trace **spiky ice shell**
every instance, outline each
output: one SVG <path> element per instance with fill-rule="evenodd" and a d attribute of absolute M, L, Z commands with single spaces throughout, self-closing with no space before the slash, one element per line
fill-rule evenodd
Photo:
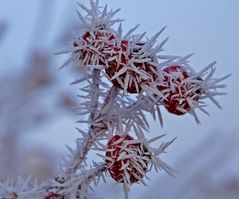
<path fill-rule="evenodd" d="M 43 199 L 56 199 L 60 197 L 61 196 L 52 192 L 47 193 L 49 194 Z"/>
<path fill-rule="evenodd" d="M 140 52 L 144 43 L 138 43 L 134 45 L 127 40 L 122 40 L 119 45 L 116 44 L 112 52 L 108 54 L 106 62 L 106 74 L 110 77 L 113 84 L 117 87 L 126 91 L 130 93 L 139 93 L 142 89 L 142 85 L 148 85 L 157 78 L 157 69 L 148 62 L 152 62 L 152 57 L 140 58 Z"/>
<path fill-rule="evenodd" d="M 171 113 L 178 115 L 182 115 L 190 111 L 198 101 L 202 93 L 202 91 L 197 83 L 193 83 L 189 81 L 186 81 L 190 79 L 190 75 L 189 71 L 185 68 L 181 66 L 169 66 L 163 70 L 163 84 L 157 88 L 163 93 L 165 97 L 162 101 L 166 109 Z M 200 82 L 200 79 L 196 79 L 199 80 Z"/>
<path fill-rule="evenodd" d="M 133 142 L 135 141 L 131 136 L 127 135 L 122 137 L 118 135 L 114 135 L 109 141 L 107 145 L 106 158 L 106 163 L 108 167 L 108 171 L 113 179 L 118 182 L 123 183 L 131 184 L 137 182 L 144 176 L 148 166 L 148 161 L 150 158 L 150 154 L 147 149 L 147 148 L 144 144 L 137 142 Z"/>
<path fill-rule="evenodd" d="M 114 41 L 115 37 L 114 34 L 100 27 L 101 28 L 97 28 L 93 31 L 88 31 L 84 33 L 82 37 L 79 37 L 73 44 L 74 50 L 73 54 L 76 58 L 76 60 L 80 61 L 82 65 L 86 65 L 84 66 L 91 65 L 105 65 L 105 56 L 104 52 L 105 50 L 109 50 L 109 48 L 113 48 Z"/>

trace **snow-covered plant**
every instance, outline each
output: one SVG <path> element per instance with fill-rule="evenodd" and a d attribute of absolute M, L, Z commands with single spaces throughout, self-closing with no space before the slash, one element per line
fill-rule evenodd
<path fill-rule="evenodd" d="M 169 112 L 175 115 L 192 114 L 198 124 L 200 122 L 194 110 L 198 109 L 207 114 L 205 108 L 205 99 L 208 98 L 220 108 L 215 96 L 225 94 L 217 90 L 226 86 L 219 83 L 228 77 L 214 78 L 215 61 L 197 73 L 190 65 L 188 59 L 192 54 L 183 57 L 162 54 L 164 44 L 167 42 L 168 38 L 159 43 L 158 39 L 165 27 L 151 37 L 147 37 L 146 33 L 134 34 L 138 26 L 134 27 L 125 34 L 123 34 L 121 22 L 124 20 L 115 17 L 119 10 L 109 10 L 107 6 L 101 8 L 98 1 L 90 0 L 90 8 L 78 3 L 81 10 L 77 12 L 82 25 L 81 32 L 74 40 L 68 49 L 59 53 L 69 53 L 69 58 L 61 67 L 72 65 L 81 71 L 81 76 L 72 83 L 79 85 L 81 92 L 79 96 L 81 103 L 79 110 L 81 117 L 78 130 L 81 135 L 77 140 L 75 148 L 68 147 L 69 155 L 65 157 L 58 175 L 42 185 L 32 185 L 20 180 L 15 187 L 8 183 L 1 184 L 0 198 L 9 199 L 24 198 L 59 199 L 83 199 L 88 198 L 88 192 L 94 182 L 96 186 L 100 179 L 106 180 L 105 176 L 109 174 L 116 182 L 122 184 L 126 199 L 131 185 L 135 183 L 146 184 L 147 173 L 153 169 L 157 171 L 161 170 L 173 176 L 175 172 L 169 165 L 162 161 L 161 156 L 175 139 L 162 143 L 156 148 L 151 146 L 152 142 L 156 141 L 165 135 L 159 134 L 156 138 L 151 138 L 144 132 L 150 132 L 149 127 L 148 116 L 150 115 L 163 126 L 163 121 L 160 108 L 164 106 Z M 88 163 L 87 156 L 90 151 L 96 151 L 103 161 Z M 83 10 L 87 15 L 82 15 Z M 85 132 L 83 127 L 88 127 Z"/>

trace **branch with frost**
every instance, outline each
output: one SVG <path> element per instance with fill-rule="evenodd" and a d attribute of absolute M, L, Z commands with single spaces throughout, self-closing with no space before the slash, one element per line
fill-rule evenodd
<path fill-rule="evenodd" d="M 76 129 L 81 133 L 81 138 L 77 139 L 75 149 L 67 146 L 69 153 L 64 159 L 60 174 L 53 179 L 38 188 L 32 187 L 22 183 L 20 189 L 3 184 L 0 193 L 4 199 L 34 198 L 45 199 L 86 199 L 92 183 L 97 185 L 100 179 L 104 180 L 104 176 L 108 174 L 118 183 L 123 184 L 125 199 L 128 199 L 129 188 L 134 183 L 146 184 L 144 178 L 148 179 L 147 172 L 153 168 L 157 171 L 162 170 L 173 176 L 175 172 L 161 158 L 167 147 L 173 143 L 176 138 L 168 142 L 162 143 L 157 149 L 149 145 L 165 135 L 160 135 L 151 139 L 147 139 L 145 134 L 150 128 L 146 114 L 150 113 L 156 121 L 157 116 L 162 127 L 163 122 L 159 106 L 163 106 L 172 114 L 177 115 L 192 114 L 198 124 L 199 121 L 195 111 L 196 107 L 206 113 L 203 99 L 208 98 L 220 108 L 219 104 L 213 97 L 226 94 L 217 90 L 226 86 L 219 83 L 230 76 L 215 79 L 213 76 L 215 72 L 214 62 L 198 72 L 191 67 L 188 60 L 193 55 L 182 56 L 162 55 L 163 48 L 168 39 L 158 42 L 159 37 L 165 29 L 165 27 L 151 37 L 146 37 L 146 33 L 140 34 L 133 34 L 138 25 L 131 29 L 124 36 L 121 23 L 116 31 L 112 26 L 123 21 L 119 19 L 114 19 L 115 14 L 120 10 L 108 10 L 107 6 L 99 7 L 99 1 L 90 0 L 90 8 L 78 3 L 79 7 L 86 13 L 84 17 L 80 11 L 76 11 L 83 26 L 82 33 L 77 36 L 69 48 L 60 53 L 70 53 L 70 56 L 61 67 L 71 64 L 80 69 L 83 77 L 75 80 L 72 84 L 82 85 L 79 90 L 84 94 L 78 95 L 82 100 L 79 113 L 82 118 L 77 123 L 87 125 L 87 130 L 83 130 L 81 127 Z M 103 158 L 104 163 L 97 163 L 93 162 L 93 166 L 87 166 L 87 155 L 92 150 L 97 151 L 99 156 Z"/>
<path fill-rule="evenodd" d="M 31 198 L 40 199 L 66 198 L 80 198 L 84 199 L 86 197 L 88 189 L 92 189 L 91 184 L 97 185 L 102 177 L 105 182 L 105 178 L 104 176 L 107 168 L 104 163 L 100 164 L 94 163 L 94 167 L 92 167 L 88 170 L 84 170 L 81 174 L 77 175 L 76 174 L 69 179 L 63 182 L 59 182 L 59 179 L 53 179 L 45 183 L 40 185 L 36 183 L 32 185 L 31 178 L 30 176 L 25 182 L 22 178 L 18 178 L 15 185 L 9 180 L 5 183 L 0 185 L 0 199 L 33 199 Z"/>
<path fill-rule="evenodd" d="M 63 182 L 59 182 L 59 180 L 52 180 L 49 189 L 48 187 L 48 192 L 53 193 L 60 196 L 64 196 L 64 198 L 78 198 L 82 199 L 86 198 L 88 190 L 90 189 L 94 189 L 91 187 L 91 183 L 94 183 L 95 187 L 99 182 L 102 178 L 105 182 L 105 176 L 107 168 L 105 164 L 103 163 L 94 163 L 93 167 L 90 167 L 90 169 L 81 171 L 81 173 L 80 174 L 76 174 L 67 180 Z"/>
<path fill-rule="evenodd" d="M 12 185 L 9 181 L 4 184 L 0 184 L 1 188 L 1 199 L 28 199 L 32 198 L 41 199 L 48 199 L 77 198 L 86 198 L 89 190 L 93 190 L 92 185 L 97 186 L 101 179 L 105 182 L 109 172 L 110 165 L 106 163 L 99 163 L 93 162 L 93 166 L 88 169 L 83 169 L 83 167 L 78 175 L 76 173 L 67 179 L 61 179 L 57 177 L 46 182 L 40 185 L 36 183 L 33 185 L 30 177 L 25 181 L 20 178 L 17 181 L 16 185 Z M 175 172 L 163 161 L 159 157 L 163 152 L 164 154 L 167 147 L 174 142 L 175 138 L 169 142 L 163 143 L 157 148 L 152 147 L 148 146 L 153 142 L 161 138 L 166 135 L 162 135 L 148 140 L 145 139 L 131 140 L 124 143 L 127 144 L 122 146 L 122 151 L 127 150 L 128 154 L 127 155 L 122 153 L 116 161 L 123 161 L 130 158 L 130 160 L 136 170 L 149 180 L 147 176 L 140 166 L 142 162 L 145 164 L 149 164 L 149 169 L 150 171 L 153 167 L 156 171 L 163 170 L 173 177 Z M 134 153 L 139 153 L 133 148 L 126 148 L 130 145 L 134 145 L 147 146 L 147 156 L 142 157 Z M 125 181 L 123 185 L 125 193 L 128 199 L 129 184 L 130 184 L 128 173 L 125 169 L 125 179 L 127 179 L 127 184 Z M 140 177 L 135 174 L 134 176 L 138 179 L 141 184 L 147 185 L 143 178 Z M 105 162 L 110 157 L 100 155 Z M 124 168 L 128 165 L 122 164 L 122 168 Z M 105 148 L 104 151 L 109 151 L 109 149 Z"/>
<path fill-rule="evenodd" d="M 66 160 L 66 171 L 70 171 L 72 175 L 67 177 L 64 181 L 64 183 L 73 181 L 77 185 L 74 180 L 74 174 L 77 172 L 84 173 L 84 168 L 81 163 L 86 161 L 86 157 L 89 151 L 93 149 L 99 151 L 106 151 L 105 160 L 107 167 L 106 169 L 116 181 L 123 183 L 125 194 L 125 198 L 128 198 L 128 193 L 129 185 L 138 180 L 144 184 L 143 177 L 146 177 L 145 172 L 149 163 L 157 170 L 161 169 L 172 175 L 171 168 L 158 157 L 174 140 L 163 144 L 157 149 L 149 147 L 149 143 L 145 137 L 144 132 L 149 130 L 149 124 L 145 113 L 150 113 L 155 120 L 157 115 L 162 126 L 162 116 L 160 110 L 160 106 L 165 106 L 172 113 L 180 115 L 187 113 L 191 113 L 199 124 L 199 121 L 194 110 L 196 108 L 203 109 L 200 103 L 205 96 L 209 97 L 212 101 L 216 102 L 212 95 L 218 95 L 223 94 L 212 90 L 219 88 L 223 88 L 223 85 L 216 84 L 224 79 L 211 79 L 215 70 L 210 66 L 197 73 L 190 67 L 188 59 L 192 56 L 192 54 L 182 57 L 178 56 L 162 55 L 163 47 L 169 38 L 167 38 L 158 44 L 159 37 L 165 29 L 165 27 L 149 39 L 145 39 L 145 33 L 138 35 L 133 35 L 133 32 L 137 29 L 138 25 L 133 28 L 123 36 L 121 23 L 117 31 L 112 28 L 113 24 L 121 20 L 112 20 L 113 15 L 119 11 L 111 11 L 107 12 L 107 6 L 101 11 L 97 0 L 96 2 L 90 1 L 92 5 L 90 9 L 80 4 L 79 5 L 87 14 L 84 18 L 79 11 L 77 13 L 80 19 L 86 28 L 84 33 L 76 39 L 68 52 L 72 54 L 63 66 L 72 63 L 81 69 L 85 75 L 82 79 L 76 80 L 73 84 L 88 80 L 88 85 L 81 89 L 86 95 L 79 96 L 85 100 L 82 104 L 84 110 L 81 115 L 90 113 L 88 120 L 83 120 L 78 122 L 89 124 L 89 129 L 88 133 L 80 129 L 77 130 L 82 133 L 83 138 L 77 141 L 77 148 L 74 150 L 69 148 L 71 158 Z M 104 82 L 108 80 L 113 85 L 107 95 L 105 91 L 110 86 Z M 135 132 L 136 140 L 128 135 L 131 132 Z M 119 171 L 113 169 L 116 162 L 119 166 Z M 128 93 L 137 94 L 137 97 L 129 97 Z M 97 81 L 95 80 L 97 70 Z M 104 141 L 108 142 L 106 147 Z M 117 159 L 114 153 L 118 154 Z"/>
<path fill-rule="evenodd" d="M 97 139 L 97 136 L 101 134 L 101 132 L 96 132 L 92 123 L 94 122 L 95 114 L 99 105 L 98 100 L 99 102 L 99 88 L 100 74 L 100 70 L 96 69 L 93 69 L 92 76 L 92 83 L 90 88 L 89 95 L 91 98 L 89 108 L 90 115 L 89 118 L 89 123 L 92 124 L 88 133 L 89 134 L 82 134 L 83 136 L 83 140 L 79 146 L 79 139 L 77 142 L 77 149 L 75 152 L 69 147 L 68 147 L 72 154 L 72 160 L 70 161 L 68 160 L 69 163 L 68 164 L 66 171 L 66 175 L 67 177 L 73 175 L 80 166 L 82 162 L 86 159 L 86 156 L 91 147 L 91 146 L 95 139 Z M 81 132 L 80 130 L 79 128 L 79 132 Z"/>
<path fill-rule="evenodd" d="M 107 113 L 110 109 L 113 102 L 117 95 L 118 89 L 113 86 L 108 93 L 100 110 L 98 111 L 97 112 L 98 101 L 98 97 L 97 97 L 97 101 L 92 97 L 94 109 L 94 111 L 90 113 L 90 116 L 88 121 L 86 122 L 90 124 L 89 130 L 88 134 L 82 130 L 78 128 L 77 128 L 80 133 L 82 134 L 82 138 L 77 140 L 77 146 L 75 150 L 74 150 L 69 147 L 68 148 L 71 154 L 69 155 L 70 159 L 68 158 L 65 162 L 67 168 L 66 171 L 66 178 L 75 173 L 81 166 L 82 162 L 86 161 L 86 157 L 89 151 L 91 150 L 92 146 L 97 145 L 98 140 L 100 140 L 99 137 L 101 137 L 107 130 L 107 124 L 106 126 L 107 121 L 105 119 L 104 115 L 107 115 Z M 89 91 L 92 92 L 94 96 L 98 96 L 97 91 L 93 91 Z M 97 87 L 92 87 L 92 89 L 95 88 L 95 90 L 99 89 L 98 85 Z M 97 75 L 99 79 L 99 74 L 97 70 Z"/>
<path fill-rule="evenodd" d="M 44 185 L 40 185 L 36 183 L 32 183 L 31 180 L 32 180 L 31 177 L 29 177 L 25 180 L 19 177 L 14 184 L 13 180 L 8 179 L 5 183 L 0 183 L 0 199 L 30 199 L 34 198 L 39 199 L 44 199 L 44 195 L 46 195 L 46 187 L 45 189 Z"/>
<path fill-rule="evenodd" d="M 91 102 L 91 109 L 92 109 L 90 113 L 90 120 L 93 120 L 94 119 L 96 110 L 97 110 L 99 94 L 99 88 L 100 74 L 100 70 L 98 69 L 94 69 L 93 72 L 92 77 L 93 75 L 92 80 L 93 83 L 94 81 L 94 84 L 92 84 L 90 90 L 91 88 L 90 95 L 92 97 Z"/>

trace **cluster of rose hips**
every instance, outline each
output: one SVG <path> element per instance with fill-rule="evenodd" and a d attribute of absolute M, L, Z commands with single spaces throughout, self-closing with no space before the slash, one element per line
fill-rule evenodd
<path fill-rule="evenodd" d="M 73 54 L 79 63 L 84 66 L 97 65 L 104 67 L 106 74 L 114 86 L 132 94 L 139 93 L 148 89 L 152 84 L 157 85 L 156 88 L 164 97 L 159 98 L 159 102 L 163 104 L 170 113 L 178 115 L 182 115 L 190 111 L 197 106 L 198 101 L 203 93 L 198 83 L 190 81 L 192 76 L 189 71 L 185 66 L 176 65 L 165 67 L 165 68 L 157 66 L 157 59 L 148 54 L 144 55 L 144 50 L 145 42 L 135 42 L 128 39 L 117 39 L 113 33 L 104 29 L 104 26 L 97 26 L 94 30 L 85 32 L 82 37 L 78 38 L 73 44 L 74 48 Z M 195 79 L 199 81 L 203 79 L 197 78 Z"/>
<path fill-rule="evenodd" d="M 86 29 L 81 36 L 77 37 L 73 43 L 70 52 L 72 53 L 70 58 L 63 66 L 73 61 L 78 66 L 83 70 L 86 75 L 83 79 L 92 78 L 89 82 L 93 84 L 95 80 L 93 71 L 100 70 L 100 74 L 104 74 L 102 79 L 99 75 L 103 83 L 106 77 L 118 91 L 123 91 L 124 94 L 137 95 L 138 99 L 143 99 L 142 107 L 148 110 L 147 104 L 157 107 L 157 111 L 161 120 L 159 105 L 163 105 L 168 112 L 175 115 L 182 115 L 189 113 L 193 115 L 197 123 L 199 123 L 194 109 L 198 108 L 204 112 L 208 113 L 203 109 L 204 103 L 200 100 L 209 97 L 219 108 L 220 106 L 213 97 L 220 94 L 216 89 L 225 87 L 225 85 L 216 84 L 229 76 L 218 79 L 212 78 L 215 71 L 214 65 L 215 61 L 197 73 L 188 65 L 187 60 L 188 56 L 183 58 L 176 56 L 166 56 L 158 55 L 167 39 L 158 44 L 157 41 L 158 36 L 163 32 L 164 28 L 151 38 L 146 38 L 145 34 L 137 35 L 132 34 L 136 27 L 131 29 L 123 38 L 121 24 L 116 32 L 113 27 L 114 24 L 123 21 L 120 19 L 114 19 L 114 15 L 119 11 L 108 10 L 106 5 L 102 10 L 97 1 L 90 0 L 91 8 L 86 8 L 83 4 L 78 3 L 81 8 L 88 14 L 84 17 L 78 12 L 79 17 Z M 166 164 L 161 164 L 157 156 L 161 153 L 157 153 L 149 146 L 149 142 L 145 139 L 135 139 L 125 132 L 113 132 L 113 135 L 109 139 L 106 148 L 105 163 L 111 176 L 115 181 L 123 183 L 130 184 L 141 181 L 148 169 L 150 164 L 164 170 L 171 175 Z M 131 125 L 130 120 L 125 123 L 121 122 L 123 126 L 129 124 Z M 89 94 L 89 102 L 92 96 Z M 87 102 L 85 107 L 88 108 Z M 168 142 L 167 146 L 172 142 Z M 122 107 L 125 108 L 123 103 Z M 143 135 L 138 137 L 144 137 Z"/>
<path fill-rule="evenodd" d="M 197 106 L 199 100 L 203 92 L 197 81 L 202 81 L 202 79 L 193 77 L 196 81 L 192 81 L 192 76 L 189 70 L 184 65 L 175 65 L 164 67 L 159 67 L 156 56 L 149 53 L 145 53 L 146 42 L 130 39 L 119 39 L 113 31 L 109 31 L 102 25 L 98 25 L 91 31 L 87 31 L 73 43 L 74 50 L 73 53 L 74 59 L 82 66 L 93 66 L 103 68 L 107 77 L 114 86 L 131 94 L 138 94 L 146 90 L 153 85 L 162 96 L 155 96 L 164 107 L 171 113 L 177 115 L 182 115 L 190 111 Z M 120 136 L 115 134 L 108 142 L 105 157 L 105 162 L 108 168 L 108 171 L 113 179 L 117 182 L 131 184 L 142 180 L 142 177 L 144 177 L 151 159 L 151 154 L 148 149 L 148 146 L 139 142 L 129 135 Z"/>

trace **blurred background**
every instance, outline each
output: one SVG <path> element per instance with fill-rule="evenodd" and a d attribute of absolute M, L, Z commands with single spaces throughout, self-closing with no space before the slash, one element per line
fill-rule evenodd
<path fill-rule="evenodd" d="M 123 24 L 125 32 L 136 24 L 141 23 L 138 32 L 148 31 L 149 37 L 167 24 L 167 29 L 161 37 L 161 41 L 169 35 L 169 40 L 165 47 L 165 54 L 184 55 L 194 52 L 195 54 L 191 59 L 191 65 L 198 71 L 214 60 L 218 60 L 216 76 L 220 77 L 230 73 L 234 74 L 225 82 L 228 86 L 225 90 L 229 95 L 217 98 L 224 110 L 219 110 L 210 101 L 207 109 L 211 115 L 209 116 L 197 111 L 202 125 L 197 125 L 192 116 L 188 115 L 181 117 L 171 115 L 163 109 L 164 128 L 159 128 L 159 124 L 149 117 L 151 128 L 150 137 L 167 133 L 167 139 L 178 137 L 177 141 L 168 149 L 168 153 L 161 158 L 167 162 L 177 171 L 176 178 L 170 177 L 164 173 L 149 172 L 148 176 L 152 179 L 148 183 L 148 187 L 133 185 L 130 195 L 131 198 L 174 199 L 225 198 L 230 199 L 239 198 L 239 121 L 238 117 L 239 109 L 238 68 L 239 36 L 239 2 L 235 0 L 149 0 L 145 1 L 133 0 L 121 0 L 115 1 L 101 0 L 102 5 L 106 4 L 115 9 L 122 8 L 118 16 L 127 20 Z M 59 67 L 64 61 L 67 56 L 55 56 L 54 53 L 71 45 L 72 40 L 79 30 L 80 23 L 75 12 L 77 8 L 75 0 L 68 1 L 58 0 L 1 0 L 0 5 L 0 125 L 0 182 L 9 177 L 34 175 L 40 180 L 45 180 L 56 172 L 61 156 L 65 154 L 65 144 L 74 147 L 74 141 L 78 135 L 74 127 L 80 127 L 75 121 L 79 119 L 75 110 L 79 103 L 79 99 L 75 96 L 79 94 L 78 85 L 74 86 L 68 85 L 79 76 L 78 72 L 70 67 L 60 71 Z M 117 199 L 123 198 L 122 187 L 116 184 L 109 178 L 106 184 L 100 184 L 92 194 L 92 198 Z M 79 1 L 88 5 L 88 0 Z"/>

